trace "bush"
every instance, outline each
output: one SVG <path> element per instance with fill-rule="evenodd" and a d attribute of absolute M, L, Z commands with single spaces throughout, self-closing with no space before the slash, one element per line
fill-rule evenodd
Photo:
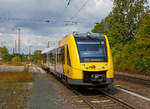
<path fill-rule="evenodd" d="M 24 72 L 29 72 L 29 65 L 25 65 L 24 68 Z"/>
<path fill-rule="evenodd" d="M 143 44 L 138 42 L 140 41 L 134 42 L 136 41 L 129 43 L 131 44 L 127 44 L 121 49 L 123 50 L 118 51 L 114 49 L 111 50 L 113 50 L 113 54 L 114 66 L 116 70 L 127 71 L 133 72 L 137 72 L 150 73 L 150 50 L 148 46 L 141 45 Z"/>
<path fill-rule="evenodd" d="M 13 57 L 11 61 L 14 62 L 21 62 L 21 58 L 18 56 L 14 56 L 16 57 Z"/>

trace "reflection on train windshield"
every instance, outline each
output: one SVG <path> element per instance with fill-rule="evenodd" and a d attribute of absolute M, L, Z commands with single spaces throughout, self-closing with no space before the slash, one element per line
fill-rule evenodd
<path fill-rule="evenodd" d="M 106 54 L 105 43 L 104 41 L 100 41 L 96 42 L 98 41 L 91 42 L 85 41 L 87 42 L 83 41 L 78 41 L 80 42 L 77 42 L 79 54 L 80 56 L 80 61 L 83 62 L 100 62 L 104 61 L 102 62 L 106 61 Z"/>

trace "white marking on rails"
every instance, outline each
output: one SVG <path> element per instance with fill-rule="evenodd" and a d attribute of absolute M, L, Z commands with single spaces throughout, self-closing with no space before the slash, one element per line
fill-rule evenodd
<path fill-rule="evenodd" d="M 94 100 L 90 102 L 95 103 L 101 103 L 110 102 L 110 100 L 104 100 L 100 101 L 98 100 Z"/>
<path fill-rule="evenodd" d="M 116 85 L 116 88 L 122 91 L 135 96 L 147 101 L 150 101 L 150 98 L 146 97 L 143 96 L 136 93 L 132 92 L 128 90 L 126 90 L 122 88 L 118 87 L 121 85 Z"/>
<path fill-rule="evenodd" d="M 75 102 L 81 103 L 84 101 L 82 100 L 78 100 Z"/>

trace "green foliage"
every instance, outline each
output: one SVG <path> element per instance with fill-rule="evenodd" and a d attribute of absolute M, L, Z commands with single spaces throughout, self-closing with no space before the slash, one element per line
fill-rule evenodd
<path fill-rule="evenodd" d="M 22 62 L 29 62 L 29 61 L 28 57 L 22 56 L 21 57 Z"/>
<path fill-rule="evenodd" d="M 143 38 L 149 39 L 150 37 L 150 10 L 148 11 L 147 11 L 143 17 L 142 23 L 140 24 L 139 28 L 135 37 L 138 39 L 145 39 Z"/>
<path fill-rule="evenodd" d="M 18 62 L 16 63 L 21 62 L 31 62 L 29 61 L 36 62 L 41 62 L 42 58 L 41 51 L 39 50 L 35 51 L 33 56 L 27 56 L 29 57 L 19 54 L 9 54 L 8 49 L 6 47 L 2 47 L 1 49 L 0 47 L 0 55 L 2 59 L 3 62 L 10 62 L 14 63 Z"/>
<path fill-rule="evenodd" d="M 34 53 L 34 54 L 31 58 L 32 61 L 35 62 L 39 62 L 39 64 L 42 60 L 42 55 L 40 50 L 36 50 Z"/>
<path fill-rule="evenodd" d="M 8 49 L 6 47 L 2 47 L 1 49 L 0 47 L 0 56 L 1 56 L 3 61 L 10 61 L 12 57 L 8 52 Z"/>
<path fill-rule="evenodd" d="M 145 13 L 144 9 L 145 11 L 147 8 L 147 6 L 143 4 L 147 3 L 147 0 L 114 0 L 114 6 L 112 11 L 106 18 L 101 21 L 101 23 L 97 24 L 92 31 L 93 32 L 105 33 L 106 34 L 110 37 L 111 37 L 111 45 L 113 45 L 117 43 L 121 43 L 125 44 L 134 39 L 134 35 L 135 35 L 141 21 Z"/>
<path fill-rule="evenodd" d="M 109 39 L 111 45 L 115 69 L 123 71 L 139 72 L 150 73 L 150 23 L 150 12 L 146 4 L 148 0 L 114 0 L 114 6 L 112 12 L 104 19 L 98 24 L 96 24 L 96 25 L 92 31 L 93 32 L 103 33 L 107 35 Z"/>
<path fill-rule="evenodd" d="M 114 59 L 115 67 L 116 68 L 119 70 L 129 71 L 136 72 L 141 72 L 150 73 L 150 41 L 150 29 L 147 30 L 148 27 L 149 29 L 150 23 L 150 15 L 148 11 L 143 18 L 143 19 L 140 25 L 139 24 L 139 29 L 137 30 L 137 34 L 135 36 L 136 40 L 134 41 L 132 41 L 124 46 L 122 50 L 114 50 L 115 47 L 113 47 L 113 52 L 116 53 L 112 55 L 114 55 Z"/>
<path fill-rule="evenodd" d="M 14 57 L 13 57 L 11 61 L 14 62 L 21 62 L 21 60 L 20 56 L 16 56 Z"/>
<path fill-rule="evenodd" d="M 150 55 L 150 49 L 143 47 L 143 45 L 142 45 L 137 42 L 133 42 L 129 44 L 127 44 L 123 47 L 122 51 L 116 51 L 114 55 L 114 60 L 115 68 L 118 70 L 126 71 L 137 72 L 141 72 L 150 73 L 150 58 L 149 53 Z"/>

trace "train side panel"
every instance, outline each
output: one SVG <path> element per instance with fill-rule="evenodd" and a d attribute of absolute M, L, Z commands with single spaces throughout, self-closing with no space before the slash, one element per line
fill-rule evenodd
<path fill-rule="evenodd" d="M 107 76 L 106 74 L 107 78 L 111 78 L 110 79 L 112 78 L 113 80 L 114 76 L 114 73 L 113 64 L 111 51 L 110 47 L 107 36 L 105 35 L 106 42 L 107 46 L 108 58 L 108 65 Z"/>

